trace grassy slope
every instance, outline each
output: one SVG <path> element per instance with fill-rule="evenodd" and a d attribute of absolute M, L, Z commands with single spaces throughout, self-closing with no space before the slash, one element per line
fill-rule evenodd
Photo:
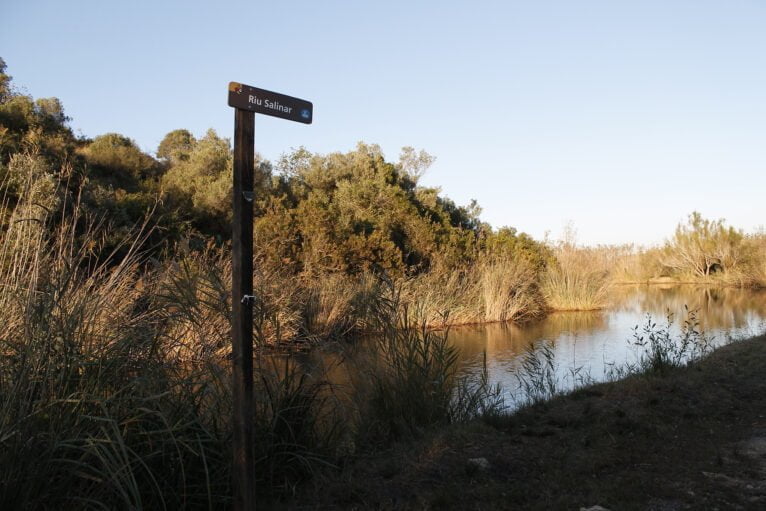
<path fill-rule="evenodd" d="M 355 460 L 340 473 L 317 478 L 316 486 L 289 504 L 290 508 L 409 509 L 571 509 L 598 504 L 611 509 L 766 509 L 766 336 L 726 346 L 692 367 L 675 370 L 665 376 L 643 376 L 596 386 L 526 409 L 492 427 L 480 423 L 433 432 L 413 443 L 396 445 L 389 452 Z M 492 466 L 487 472 L 467 470 L 467 459 L 484 456 Z"/>

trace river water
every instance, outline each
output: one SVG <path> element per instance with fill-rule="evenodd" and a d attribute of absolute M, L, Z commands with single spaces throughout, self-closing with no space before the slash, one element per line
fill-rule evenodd
<path fill-rule="evenodd" d="M 560 389 L 571 388 L 578 380 L 604 381 L 611 368 L 636 362 L 640 349 L 628 342 L 633 338 L 634 328 L 639 326 L 639 333 L 649 317 L 660 326 L 666 326 L 669 313 L 674 321 L 670 329 L 676 338 L 683 323 L 688 317 L 687 309 L 696 312 L 699 325 L 697 329 L 710 339 L 714 346 L 741 338 L 749 337 L 766 332 L 766 290 L 703 287 L 691 285 L 666 286 L 616 286 L 611 290 L 610 307 L 600 311 L 554 313 L 542 320 L 521 325 L 509 324 L 490 324 L 477 327 L 458 327 L 451 330 L 449 340 L 460 349 L 462 370 L 468 373 L 481 371 L 485 352 L 490 381 L 502 384 L 506 397 L 518 402 L 520 395 L 518 375 L 522 357 L 528 349 L 540 350 L 543 345 L 548 345 L 554 354 L 553 363 Z"/>
<path fill-rule="evenodd" d="M 555 373 L 558 391 L 569 389 L 578 383 L 604 381 L 612 369 L 636 362 L 641 351 L 630 343 L 636 327 L 640 330 L 649 317 L 660 327 L 665 327 L 669 314 L 673 322 L 670 329 L 674 339 L 678 336 L 681 326 L 688 317 L 687 310 L 695 311 L 699 323 L 696 329 L 710 339 L 713 346 L 766 333 L 766 290 L 703 287 L 693 285 L 614 286 L 610 291 L 609 307 L 599 311 L 554 313 L 541 320 L 524 324 L 496 323 L 477 326 L 451 327 L 448 340 L 460 350 L 459 366 L 462 375 L 480 374 L 483 369 L 485 357 L 490 383 L 501 385 L 503 398 L 510 409 L 526 401 L 527 397 L 519 381 L 522 361 L 530 352 L 539 358 L 544 345 L 553 353 L 551 372 Z M 360 374 L 349 374 L 363 366 L 354 360 L 359 353 L 369 352 L 362 341 L 355 351 L 357 355 L 344 351 L 313 351 L 299 363 L 307 371 L 315 371 L 322 365 L 324 377 L 341 386 L 351 383 Z"/>

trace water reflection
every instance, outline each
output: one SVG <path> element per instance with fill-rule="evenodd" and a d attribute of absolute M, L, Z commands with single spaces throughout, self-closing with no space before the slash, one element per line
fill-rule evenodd
<path fill-rule="evenodd" d="M 685 308 L 698 311 L 699 327 L 719 345 L 731 337 L 741 337 L 759 334 L 766 330 L 766 291 L 681 285 L 677 286 L 619 286 L 611 290 L 612 307 L 604 311 L 556 313 L 538 322 L 522 325 L 494 324 L 477 327 L 460 327 L 451 329 L 450 339 L 461 350 L 461 362 L 464 372 L 474 372 L 481 369 L 485 350 L 491 379 L 502 384 L 512 398 L 517 385 L 515 372 L 520 364 L 520 357 L 529 346 L 537 346 L 545 342 L 552 346 L 555 354 L 556 369 L 565 386 L 572 384 L 572 370 L 579 367 L 593 379 L 602 380 L 611 365 L 635 361 L 636 353 L 627 341 L 632 338 L 634 327 L 644 325 L 647 313 L 659 324 L 664 324 L 669 313 L 673 315 L 675 323 L 672 329 L 677 332 L 686 315 Z"/>
<path fill-rule="evenodd" d="M 552 347 L 561 388 L 571 387 L 575 378 L 572 371 L 580 367 L 579 376 L 602 381 L 611 366 L 635 362 L 637 353 L 628 343 L 635 327 L 644 325 L 648 313 L 659 324 L 663 324 L 669 312 L 676 318 L 673 330 L 677 332 L 686 315 L 685 308 L 698 310 L 699 327 L 719 345 L 731 337 L 753 336 L 766 331 L 766 292 L 731 288 L 710 288 L 688 285 L 675 286 L 619 286 L 611 290 L 611 308 L 601 311 L 555 313 L 540 321 L 520 325 L 499 323 L 478 326 L 452 327 L 448 339 L 459 348 L 461 371 L 465 373 L 478 373 L 482 368 L 485 354 L 491 381 L 503 385 L 509 406 L 519 401 L 517 373 L 521 362 L 521 357 L 530 346 L 539 348 L 543 342 Z M 298 359 L 306 373 L 321 374 L 342 388 L 352 388 L 359 378 L 363 379 L 361 358 L 370 354 L 369 344 L 361 341 L 352 347 L 346 346 L 333 351 L 318 350 Z"/>
<path fill-rule="evenodd" d="M 667 287 L 651 286 L 636 287 L 632 286 L 618 286 L 613 291 L 613 302 L 617 305 L 611 310 L 632 313 L 649 313 L 656 317 L 664 317 L 668 311 L 678 318 L 684 317 L 684 307 L 699 311 L 700 324 L 703 330 L 721 332 L 746 327 L 766 316 L 766 290 L 746 290 L 734 288 L 717 288 L 689 285 Z"/>
<path fill-rule="evenodd" d="M 450 340 L 460 349 L 463 360 L 481 359 L 485 350 L 489 360 L 514 360 L 530 345 L 545 341 L 555 342 L 565 338 L 591 338 L 608 329 L 608 323 L 603 312 L 572 312 L 570 313 L 555 313 L 541 321 L 521 325 L 497 323 L 474 327 L 454 328 L 450 333 Z"/>

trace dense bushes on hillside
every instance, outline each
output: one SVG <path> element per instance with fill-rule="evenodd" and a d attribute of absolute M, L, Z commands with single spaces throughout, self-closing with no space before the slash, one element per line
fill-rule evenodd
<path fill-rule="evenodd" d="M 434 319 L 463 299 L 456 321 L 475 322 L 538 316 L 544 308 L 536 283 L 552 258 L 549 248 L 508 226 L 496 231 L 479 220 L 479 205 L 458 206 L 437 189 L 420 185 L 418 180 L 434 159 L 427 153 L 404 147 L 398 162 L 387 161 L 379 146 L 361 143 L 348 153 L 313 154 L 300 147 L 273 164 L 256 156 L 255 245 L 258 271 L 282 278 L 281 289 L 300 289 L 299 298 L 280 298 L 283 317 L 310 317 L 317 290 L 323 290 L 322 300 L 348 312 L 346 319 L 359 317 L 362 307 L 345 302 L 364 289 L 354 290 L 364 274 L 386 279 L 410 279 L 407 288 L 412 301 L 427 296 L 431 307 L 426 316 Z M 34 183 L 32 210 L 39 206 L 48 232 L 71 217 L 75 204 L 80 212 L 73 235 L 88 238 L 79 240 L 89 250 L 83 264 L 92 265 L 109 259 L 115 265 L 129 250 L 125 242 L 137 229 L 146 231 L 140 250 L 160 263 L 203 250 L 225 252 L 230 235 L 232 154 L 229 141 L 211 130 L 199 139 L 183 128 L 169 132 L 160 143 L 155 157 L 142 151 L 132 139 L 113 132 L 88 139 L 74 136 L 58 99 L 35 100 L 14 90 L 2 64 L 0 99 L 0 179 L 6 203 L 2 216 L 8 216 L 30 176 Z M 344 282 L 345 292 L 330 297 L 331 287 L 322 282 Z M 489 274 L 506 276 L 499 287 L 486 281 Z M 315 318 L 308 322 L 321 331 L 337 331 L 328 325 L 319 327 Z"/>
<path fill-rule="evenodd" d="M 420 186 L 417 181 L 433 159 L 428 154 L 405 148 L 398 163 L 387 162 L 378 146 L 360 143 L 353 152 L 317 155 L 300 148 L 282 157 L 274 169 L 270 163 L 257 158 L 256 241 L 260 255 L 271 262 L 305 274 L 381 272 L 394 276 L 412 276 L 431 271 L 447 272 L 484 257 L 521 258 L 540 271 L 549 257 L 544 246 L 508 227 L 496 232 L 479 220 L 477 204 L 462 208 L 440 194 L 438 189 Z M 27 172 L 36 172 L 52 186 L 51 194 L 70 197 L 79 196 L 92 221 L 106 223 L 104 250 L 112 251 L 124 234 L 147 219 L 157 228 L 146 248 L 158 255 L 170 256 L 181 239 L 202 240 L 193 246 L 204 247 L 209 239 L 220 245 L 229 238 L 231 212 L 230 199 L 232 158 L 229 141 L 211 130 L 199 139 L 186 130 L 173 130 L 161 141 L 155 157 L 143 152 L 130 138 L 112 132 L 90 140 L 73 136 L 60 102 L 54 98 L 35 100 L 14 90 L 2 64 L 0 98 L 0 174 L 6 194 L 13 195 L 14 185 Z M 66 200 L 56 201 L 62 209 Z"/>

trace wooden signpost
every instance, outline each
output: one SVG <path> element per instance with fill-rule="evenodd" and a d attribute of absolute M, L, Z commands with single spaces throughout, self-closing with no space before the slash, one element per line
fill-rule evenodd
<path fill-rule="evenodd" d="M 235 108 L 233 179 L 232 285 L 232 343 L 233 377 L 233 469 L 234 509 L 238 511 L 251 511 L 255 509 L 255 490 L 253 416 L 253 304 L 254 300 L 252 283 L 253 269 L 253 226 L 254 176 L 254 133 L 255 129 L 254 114 L 259 113 L 308 124 L 313 121 L 313 104 L 307 101 L 237 83 L 232 81 L 229 85 L 228 105 Z"/>

